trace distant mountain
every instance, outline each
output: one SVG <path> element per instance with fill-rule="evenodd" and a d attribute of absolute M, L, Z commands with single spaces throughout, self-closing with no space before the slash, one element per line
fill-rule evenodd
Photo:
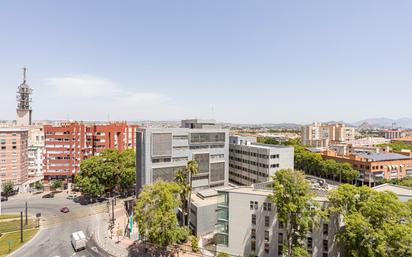
<path fill-rule="evenodd" d="M 412 128 L 412 118 L 402 118 L 398 119 L 382 118 L 370 118 L 372 119 L 367 119 L 352 123 L 357 126 L 363 127 L 367 124 L 370 127 L 392 128 L 390 127 L 399 128 L 397 127 L 405 128 Z"/>

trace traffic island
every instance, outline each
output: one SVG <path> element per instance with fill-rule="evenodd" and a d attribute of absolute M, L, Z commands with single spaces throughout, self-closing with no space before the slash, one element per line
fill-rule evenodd
<path fill-rule="evenodd" d="M 25 219 L 23 219 L 23 242 L 21 242 L 21 227 L 20 229 L 21 222 L 19 214 L 8 214 L 0 216 L 0 257 L 5 256 L 9 254 L 17 249 L 27 242 L 31 240 L 38 231 L 37 225 L 37 221 L 33 218 L 28 218 L 27 226 L 25 223 Z"/>

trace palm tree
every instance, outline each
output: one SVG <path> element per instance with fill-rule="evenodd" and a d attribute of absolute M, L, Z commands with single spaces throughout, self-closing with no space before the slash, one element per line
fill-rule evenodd
<path fill-rule="evenodd" d="M 197 174 L 199 169 L 198 166 L 198 164 L 196 160 L 192 160 L 188 162 L 186 168 L 186 170 L 187 174 L 188 172 L 190 185 L 189 190 L 189 195 L 188 200 L 189 198 L 187 209 L 187 210 L 189 214 L 189 209 L 191 205 L 191 196 L 192 186 L 193 176 Z M 188 219 L 187 221 L 187 225 L 189 228 L 190 220 L 190 215 L 187 215 Z"/>
<path fill-rule="evenodd" d="M 189 210 L 191 201 L 192 181 L 192 177 L 198 173 L 198 165 L 196 161 L 192 160 L 187 163 L 187 164 L 185 168 L 177 171 L 174 177 L 174 181 L 179 185 L 181 189 L 180 196 L 182 202 L 183 222 L 184 224 L 188 226 L 189 224 Z"/>

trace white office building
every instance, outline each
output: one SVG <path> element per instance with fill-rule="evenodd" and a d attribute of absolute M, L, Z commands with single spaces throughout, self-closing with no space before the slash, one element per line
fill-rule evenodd
<path fill-rule="evenodd" d="M 229 182 L 239 185 L 249 185 L 268 181 L 279 169 L 294 169 L 294 149 L 292 146 L 274 145 L 262 144 L 256 143 L 256 138 L 247 138 L 239 136 L 230 136 L 229 155 Z"/>
<path fill-rule="evenodd" d="M 217 249 L 218 252 L 225 252 L 235 256 L 277 257 L 282 255 L 285 246 L 286 234 L 283 223 L 278 220 L 276 213 L 276 207 L 268 197 L 272 192 L 269 182 L 248 186 L 231 188 L 219 190 L 219 197 L 217 213 L 216 237 Z M 343 255 L 334 238 L 336 232 L 342 224 L 336 217 L 329 220 L 321 221 L 319 226 L 313 228 L 307 234 L 306 240 L 303 242 L 310 256 L 319 257 L 338 257 Z M 318 188 L 315 199 L 324 207 L 327 203 L 327 189 Z"/>
<path fill-rule="evenodd" d="M 136 134 L 136 177 L 137 191 L 138 193 L 145 184 L 150 184 L 160 178 L 167 181 L 172 181 L 177 170 L 185 167 L 188 161 L 195 160 L 198 162 L 199 168 L 198 174 L 193 177 L 193 186 L 194 190 L 198 190 L 213 187 L 223 186 L 228 184 L 229 148 L 229 131 L 220 127 L 211 121 L 193 120 L 183 120 L 181 128 L 138 128 Z"/>

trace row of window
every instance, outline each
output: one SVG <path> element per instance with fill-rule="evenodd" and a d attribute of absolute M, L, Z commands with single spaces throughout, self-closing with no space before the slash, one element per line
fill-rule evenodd
<path fill-rule="evenodd" d="M 230 156 L 229 158 L 230 160 L 239 162 L 252 165 L 257 167 L 268 168 L 278 168 L 279 166 L 279 164 L 272 164 L 270 165 L 263 163 L 247 160 L 241 158 Z"/>
<path fill-rule="evenodd" d="M 253 152 L 243 151 L 235 149 L 229 149 L 229 151 L 233 153 L 245 155 L 255 157 L 266 159 L 272 159 L 279 158 L 280 156 L 279 154 L 269 155 L 257 153 Z"/>

